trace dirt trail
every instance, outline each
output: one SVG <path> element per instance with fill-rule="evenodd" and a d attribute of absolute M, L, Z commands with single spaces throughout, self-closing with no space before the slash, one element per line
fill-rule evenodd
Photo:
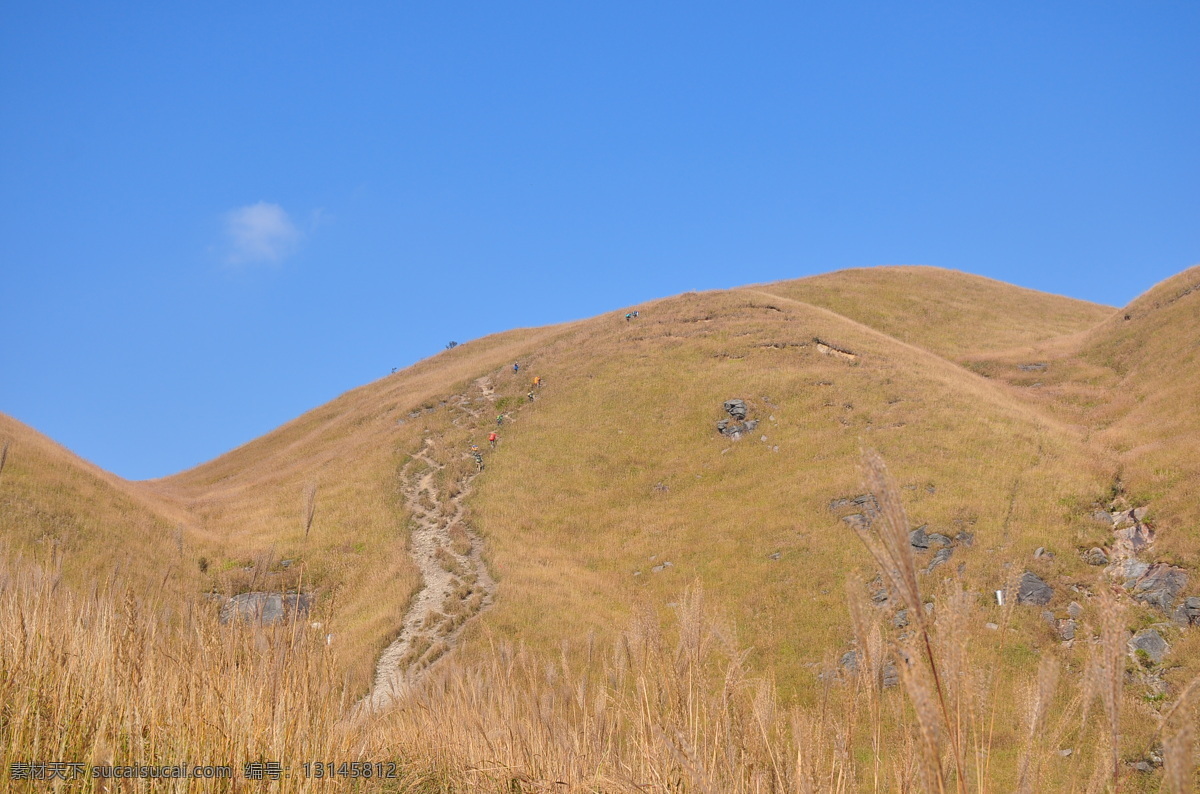
<path fill-rule="evenodd" d="M 455 645 L 467 622 L 489 607 L 494 602 L 496 585 L 481 557 L 481 539 L 465 524 L 463 502 L 478 471 L 473 471 L 459 482 L 453 497 L 446 491 L 453 483 L 439 482 L 438 473 L 444 468 L 430 456 L 437 440 L 428 437 L 423 447 L 403 470 L 405 496 L 415 525 L 411 534 L 410 551 L 422 574 L 423 584 L 407 611 L 398 638 L 385 649 L 378 662 L 373 687 L 358 708 L 379 712 L 397 700 Z M 482 379 L 476 383 L 486 400 L 493 400 L 490 381 Z"/>

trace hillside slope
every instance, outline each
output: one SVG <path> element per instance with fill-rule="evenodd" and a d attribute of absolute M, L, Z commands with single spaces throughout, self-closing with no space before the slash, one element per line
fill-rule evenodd
<path fill-rule="evenodd" d="M 217 746 L 256 747 L 263 738 L 301 735 L 338 757 L 399 758 L 423 782 L 458 779 L 465 790 L 567 785 L 568 790 L 644 790 L 651 779 L 665 788 L 753 791 L 820 769 L 858 791 L 872 778 L 926 790 L 913 751 L 928 733 L 929 693 L 902 659 L 936 655 L 954 704 L 938 730 L 984 743 L 963 778 L 980 790 L 1019 790 L 1035 757 L 1031 790 L 1065 790 L 1088 776 L 1134 792 L 1154 789 L 1157 746 L 1187 735 L 1173 701 L 1200 669 L 1200 547 L 1200 412 L 1200 267 L 1160 284 L 1119 312 L 934 268 L 881 268 L 665 299 L 563 326 L 514 331 L 467 343 L 349 393 L 218 459 L 164 480 L 130 484 L 98 470 L 16 422 L 0 416 L 0 443 L 11 442 L 0 476 L 0 532 L 11 550 L 56 564 L 83 586 L 121 564 L 129 589 L 86 602 L 125 637 L 140 630 L 166 691 L 188 692 L 213 669 L 222 704 L 261 699 L 274 720 L 301 701 L 322 718 L 270 728 L 222 705 L 229 730 L 196 729 Z M 284 589 L 315 595 L 312 631 L 247 631 L 216 625 L 214 604 L 164 622 L 158 604 L 198 600 L 200 593 Z M 916 559 L 918 594 L 888 591 L 856 530 L 880 538 L 879 494 L 897 494 L 917 534 L 891 533 Z M 75 598 L 45 582 L 0 590 L 7 614 L 42 613 L 44 626 L 63 619 L 30 604 Z M 898 486 L 864 492 L 863 450 L 879 450 Z M 116 649 L 107 680 L 123 681 L 140 656 Z M 175 719 L 147 701 L 120 724 L 122 732 L 151 712 L 163 726 Z M 1105 719 L 1079 722 L 1102 686 L 1110 692 Z M 7 634 L 6 661 L 35 646 Z M 36 694 L 22 724 L 43 726 Z M 106 704 L 94 705 L 90 724 L 104 732 Z M 953 753 L 944 745 L 929 756 L 949 770 Z M 190 712 L 195 725 L 209 726 L 208 707 Z M 305 679 L 275 692 L 263 680 Z M 191 747 L 188 733 L 165 731 L 178 746 Z M 1151 643 L 1134 654 L 1127 631 Z M 724 619 L 703 615 L 699 593 Z"/>
<path fill-rule="evenodd" d="M 846 270 L 802 279 L 750 287 L 829 309 L 894 337 L 955 360 L 975 354 L 1027 345 L 1090 328 L 1113 315 L 1116 309 L 1018 287 L 971 274 L 925 266 L 901 266 Z"/>
<path fill-rule="evenodd" d="M 144 487 L 186 510 L 213 563 L 205 585 L 227 593 L 267 586 L 316 588 L 341 631 L 336 648 L 365 687 L 373 656 L 394 637 L 420 580 L 405 550 L 412 515 L 402 498 L 401 470 L 428 440 L 448 482 L 466 471 L 470 443 L 482 444 L 498 413 L 507 414 L 500 442 L 468 503 L 468 520 L 486 538 L 487 556 L 500 582 L 497 606 L 474 631 L 500 632 L 544 649 L 581 632 L 608 633 L 634 610 L 673 603 L 684 586 L 700 582 L 727 606 L 740 629 L 755 636 L 761 664 L 778 671 L 795 693 L 811 691 L 813 666 L 845 641 L 844 580 L 868 569 L 864 553 L 829 502 L 859 493 L 858 454 L 863 446 L 879 447 L 908 485 L 914 518 L 942 531 L 976 533 L 979 543 L 955 552 L 973 586 L 994 589 L 1002 573 L 997 559 L 1086 532 L 1071 504 L 1088 502 L 1112 475 L 1086 453 L 1079 430 L 1036 413 L 1004 389 L 934 354 L 1081 331 L 1111 310 L 1047 296 L 962 274 L 925 267 L 841 273 L 766 287 L 684 296 L 646 304 L 632 323 L 619 312 L 562 327 L 513 332 L 469 343 L 355 391 L 203 466 Z M 761 426 L 736 444 L 717 433 L 722 402 L 745 399 Z M 305 492 L 315 486 L 315 519 L 308 537 L 303 528 Z M 876 312 L 846 318 L 837 292 Z M 831 306 L 815 306 L 792 299 L 808 289 Z M 546 378 L 531 406 L 526 395 L 533 375 Z M 915 319 L 906 312 L 924 293 L 928 310 Z"/>
<path fill-rule="evenodd" d="M 130 483 L 91 464 L 31 428 L 6 415 L 0 413 L 0 449 L 5 450 L 0 475 L 0 539 L 7 555 L 21 555 L 61 572 L 69 584 L 84 586 L 110 578 L 119 571 L 123 581 L 137 588 L 166 587 L 193 594 L 200 584 L 191 559 L 190 538 L 183 527 L 188 515 L 176 505 L 148 494 L 136 483 Z"/>

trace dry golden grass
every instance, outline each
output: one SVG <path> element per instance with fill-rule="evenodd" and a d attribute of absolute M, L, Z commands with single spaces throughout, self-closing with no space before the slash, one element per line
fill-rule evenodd
<path fill-rule="evenodd" d="M 1190 776 L 1188 708 L 1159 731 L 1162 697 L 1116 681 L 1127 673 L 1121 632 L 1162 619 L 1140 605 L 1098 624 L 1104 582 L 1074 552 L 1107 540 L 1087 516 L 1119 475 L 1131 501 L 1150 503 L 1165 558 L 1200 565 L 1190 528 L 1200 519 L 1194 395 L 1200 393 L 1198 269 L 1158 287 L 1125 313 L 931 268 L 888 268 L 656 301 L 632 324 L 618 313 L 555 328 L 515 331 L 466 344 L 354 391 L 202 467 L 161 481 L 130 484 L 94 469 L 3 416 L 0 443 L 12 442 L 0 478 L 0 522 L 10 558 L 66 552 L 59 591 L 43 592 L 39 615 L 63 615 L 84 607 L 55 601 L 113 575 L 145 601 L 138 620 L 167 608 L 174 617 L 139 628 L 198 677 L 230 666 L 188 639 L 211 631 L 250 665 L 292 665 L 318 719 L 278 752 L 336 752 L 406 760 L 418 790 L 505 790 L 514 778 L 531 790 L 551 790 L 557 777 L 576 790 L 625 790 L 641 781 L 691 791 L 815 790 L 1105 790 L 1117 769 L 1123 791 L 1152 785 L 1127 766 L 1161 741 L 1176 791 Z M 394 637 L 419 580 L 406 551 L 409 522 L 399 472 L 429 438 L 442 493 L 453 495 L 500 411 L 508 417 L 466 504 L 500 585 L 497 606 L 468 627 L 466 646 L 442 660 L 423 701 L 389 717 L 381 739 L 331 727 L 367 686 L 377 653 Z M 904 647 L 886 613 L 862 603 L 873 560 L 828 502 L 864 491 L 858 463 L 863 448 L 879 449 L 897 478 L 896 505 L 911 521 L 947 535 L 972 532 L 975 540 L 932 574 L 914 573 L 921 599 L 938 603 L 902 671 L 905 694 L 875 686 L 889 655 Z M 232 632 L 210 626 L 215 606 L 193 600 L 198 593 L 302 587 L 318 594 L 317 616 L 334 643 L 280 641 L 281 634 Z M 1034 608 L 1000 609 L 985 597 L 1029 568 L 1055 586 L 1054 616 L 1078 599 L 1104 653 L 1092 658 L 1086 639 L 1064 647 Z M 745 398 L 759 427 L 737 443 L 716 434 L 723 400 Z M 1175 648 L 1163 677 L 1178 691 L 1192 675 L 1200 638 L 1169 632 Z M 221 753 L 258 752 L 264 726 L 246 717 L 250 738 L 215 740 L 195 721 L 186 728 Z M 729 622 L 697 621 L 682 593 L 697 582 Z M 852 646 L 866 661 L 847 685 L 819 679 Z M 20 736 L 4 735 L 10 755 L 43 727 L 27 712 Z M 92 596 L 94 609 L 121 614 L 124 592 Z M 80 701 L 79 691 L 48 677 L 38 690 Z M 118 663 L 112 649 L 94 651 L 96 672 Z M 681 610 L 688 613 L 667 638 L 660 624 Z M 526 398 L 534 374 L 546 378 L 532 405 Z M 9 687 L 24 687 L 36 665 L 28 664 Z M 1078 721 L 1101 714 L 1105 732 Z M 1039 545 L 1058 556 L 1032 560 Z"/>
<path fill-rule="evenodd" d="M 217 625 L 210 610 L 192 606 L 176 614 L 158 598 L 139 595 L 114 578 L 83 596 L 60 584 L 58 576 L 27 562 L 0 566 L 0 765 L 66 761 L 92 765 L 230 765 L 229 780 L 168 784 L 145 780 L 126 781 L 119 790 L 245 791 L 263 784 L 245 780 L 244 762 L 279 762 L 287 773 L 271 790 L 327 790 L 329 783 L 312 779 L 301 765 L 316 760 L 384 764 L 396 777 L 340 782 L 359 791 L 450 792 L 775 792 L 1080 790 L 1084 780 L 1112 783 L 1108 790 L 1147 791 L 1157 778 L 1135 772 L 1119 761 L 1141 756 L 1149 745 L 1144 716 L 1133 712 L 1119 681 L 1123 642 L 1115 610 L 1106 606 L 1092 666 L 1082 675 L 1048 651 L 1032 685 L 998 676 L 995 668 L 1016 636 L 1006 627 L 990 643 L 977 642 L 980 606 L 951 581 L 942 597 L 927 601 L 904 543 L 908 530 L 899 500 L 874 463 L 869 468 L 888 517 L 880 531 L 882 542 L 900 552 L 879 557 L 904 602 L 918 605 L 917 632 L 908 636 L 885 627 L 881 611 L 862 603 L 861 589 L 851 589 L 861 660 L 857 672 L 828 678 L 817 702 L 807 707 L 783 702 L 769 678 L 754 673 L 730 626 L 707 607 L 698 589 L 682 591 L 670 622 L 644 609 L 608 644 L 591 637 L 565 643 L 555 657 L 491 636 L 472 663 L 452 660 L 394 710 L 381 716 L 353 715 L 353 696 L 319 630 L 298 623 L 271 629 Z M 1191 685 L 1164 713 L 1162 728 L 1170 786 L 1188 791 L 1193 781 L 1187 749 L 1196 716 Z M 905 690 L 883 688 L 883 667 L 897 664 Z M 1097 699 L 1106 719 L 1078 718 Z M 101 780 L 78 779 L 77 790 L 106 790 Z M 1019 707 L 1027 686 L 1029 708 L 1023 726 Z"/>
<path fill-rule="evenodd" d="M 849 270 L 754 288 L 829 309 L 894 337 L 955 360 L 972 354 L 1014 348 L 1092 328 L 1113 315 L 1116 309 L 1022 288 L 982 277 L 939 268 L 919 266 L 901 266 Z"/>
<path fill-rule="evenodd" d="M 851 532 L 827 507 L 832 499 L 862 492 L 857 457 L 864 443 L 879 448 L 902 474 L 906 507 L 917 521 L 946 534 L 974 532 L 975 546 L 957 550 L 947 572 L 964 563 L 964 580 L 975 590 L 989 593 L 1003 584 L 1002 561 L 1028 560 L 1039 545 L 1061 552 L 1043 574 L 1070 577 L 1086 569 L 1072 553 L 1076 534 L 1089 531 L 1082 506 L 1105 487 L 1110 472 L 1095 464 L 1075 430 L 1032 410 L 1002 389 L 944 360 L 821 309 L 745 291 L 672 298 L 643 311 L 640 323 L 608 329 L 585 326 L 559 344 L 590 353 L 587 359 L 547 349 L 538 368 L 548 377 L 543 396 L 523 417 L 478 483 L 474 504 L 500 584 L 500 601 L 487 620 L 495 629 L 549 651 L 564 636 L 606 631 L 641 600 L 663 609 L 681 583 L 698 579 L 753 641 L 757 660 L 776 673 L 783 692 L 811 703 L 818 693 L 813 671 L 830 648 L 843 647 L 851 636 L 843 599 L 845 578 L 871 564 Z M 749 438 L 733 443 L 715 433 L 724 399 L 746 398 L 761 424 Z M 815 335 L 858 353 L 854 362 L 823 355 L 810 342 Z M 652 567 L 667 561 L 673 566 L 655 573 Z"/>

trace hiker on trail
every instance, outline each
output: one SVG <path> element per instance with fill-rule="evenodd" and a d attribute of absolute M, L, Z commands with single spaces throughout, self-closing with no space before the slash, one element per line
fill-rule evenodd
<path fill-rule="evenodd" d="M 501 414 L 497 416 L 496 423 L 497 426 L 501 426 L 503 423 L 504 418 L 504 414 Z"/>
<path fill-rule="evenodd" d="M 629 322 L 632 318 L 632 313 L 627 313 L 625 316 L 626 321 Z"/>
<path fill-rule="evenodd" d="M 498 436 L 496 432 L 491 432 L 488 437 L 489 445 L 490 443 L 491 448 L 495 448 L 498 440 Z"/>
<path fill-rule="evenodd" d="M 479 471 L 482 471 L 484 467 L 483 458 L 478 446 L 472 443 L 471 448 L 471 454 L 477 464 Z"/>
<path fill-rule="evenodd" d="M 513 366 L 513 372 L 515 373 L 519 371 L 519 363 L 514 363 Z"/>
<path fill-rule="evenodd" d="M 542 384 L 542 380 L 541 376 L 535 376 L 532 381 L 534 388 L 539 388 Z"/>
<path fill-rule="evenodd" d="M 534 392 L 530 391 L 527 396 L 528 396 L 528 398 L 529 402 L 533 402 L 535 398 Z"/>
<path fill-rule="evenodd" d="M 632 314 L 634 318 L 638 318 L 639 316 L 639 311 L 634 311 Z"/>

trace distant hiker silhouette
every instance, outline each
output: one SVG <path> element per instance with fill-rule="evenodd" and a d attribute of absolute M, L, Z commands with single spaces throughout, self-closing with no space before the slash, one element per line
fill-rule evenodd
<path fill-rule="evenodd" d="M 513 366 L 513 372 L 515 373 L 519 371 L 519 363 L 514 363 Z"/>
<path fill-rule="evenodd" d="M 535 376 L 532 381 L 534 388 L 539 388 L 542 384 L 542 380 L 541 376 Z"/>
<path fill-rule="evenodd" d="M 479 471 L 484 470 L 484 464 L 482 454 L 477 445 L 471 444 L 471 454 L 477 464 Z"/>
<path fill-rule="evenodd" d="M 496 432 L 491 432 L 488 437 L 489 444 L 494 449 L 498 440 L 498 436 Z"/>
<path fill-rule="evenodd" d="M 501 414 L 497 416 L 496 422 L 497 426 L 501 426 L 503 423 L 504 418 L 504 414 Z"/>
<path fill-rule="evenodd" d="M 533 402 L 535 398 L 534 392 L 530 391 L 527 396 L 528 396 L 528 400 L 529 402 Z"/>

